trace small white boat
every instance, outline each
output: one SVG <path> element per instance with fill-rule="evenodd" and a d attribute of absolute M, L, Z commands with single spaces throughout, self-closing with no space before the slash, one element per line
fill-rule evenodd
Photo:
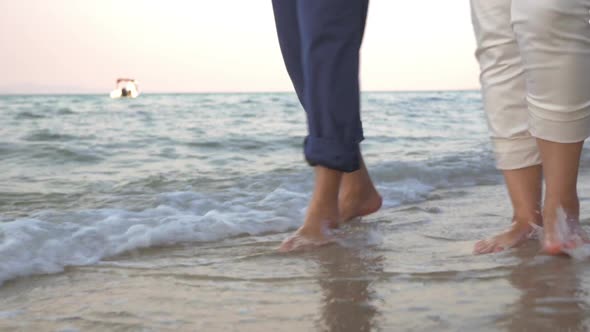
<path fill-rule="evenodd" d="M 140 93 L 137 81 L 133 79 L 123 78 L 119 78 L 116 82 L 116 89 L 110 92 L 110 98 L 134 98 L 139 97 Z"/>

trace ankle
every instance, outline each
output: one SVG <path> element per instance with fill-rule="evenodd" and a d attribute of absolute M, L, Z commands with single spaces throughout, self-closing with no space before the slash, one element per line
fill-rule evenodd
<path fill-rule="evenodd" d="M 331 222 L 337 222 L 339 213 L 338 210 L 338 205 L 337 201 L 332 200 L 320 199 L 314 199 L 309 203 L 308 207 L 305 225 L 311 225 L 328 221 Z"/>
<path fill-rule="evenodd" d="M 567 219 L 578 218 L 579 214 L 580 207 L 579 202 L 577 195 L 572 195 L 568 196 L 556 197 L 547 196 L 544 203 L 543 214 L 544 218 L 550 217 L 552 219 L 556 217 L 560 208 L 565 214 Z"/>
<path fill-rule="evenodd" d="M 522 224 L 530 225 L 530 223 L 533 223 L 537 225 L 542 225 L 542 222 L 543 218 L 540 210 L 526 210 L 524 211 L 515 211 L 513 217 L 513 222 L 517 223 Z"/>

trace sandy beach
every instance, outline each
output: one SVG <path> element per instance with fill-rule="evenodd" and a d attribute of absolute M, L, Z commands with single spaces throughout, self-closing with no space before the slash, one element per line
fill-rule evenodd
<path fill-rule="evenodd" d="M 97 265 L 67 268 L 64 273 L 23 278 L 5 283 L 0 289 L 0 331 L 360 331 L 584 331 L 590 329 L 590 265 L 586 260 L 542 255 L 538 241 L 532 240 L 523 247 L 492 255 L 474 256 L 471 252 L 474 241 L 509 224 L 509 205 L 502 185 L 491 185 L 453 190 L 439 190 L 431 193 L 425 202 L 384 211 L 342 229 L 338 244 L 303 253 L 279 254 L 275 250 L 287 233 L 228 239 L 220 242 L 138 250 L 102 261 Z M 587 229 L 590 218 L 590 177 L 586 175 L 580 179 L 583 223 Z"/>

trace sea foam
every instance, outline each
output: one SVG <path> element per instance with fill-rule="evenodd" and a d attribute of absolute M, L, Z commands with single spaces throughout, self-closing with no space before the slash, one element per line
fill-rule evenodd
<path fill-rule="evenodd" d="M 108 209 L 86 210 L 68 214 L 48 212 L 42 213 L 30 218 L 22 218 L 0 224 L 0 283 L 21 276 L 61 272 L 66 266 L 77 266 L 93 264 L 104 258 L 113 256 L 136 249 L 160 246 L 166 246 L 189 242 L 193 243 L 206 242 L 242 235 L 257 235 L 272 232 L 283 232 L 295 228 L 302 220 L 306 198 L 300 194 L 279 188 L 248 207 L 231 200 L 208 203 L 209 210 L 199 211 L 197 207 L 206 201 L 201 194 L 186 192 L 163 193 L 159 198 L 163 204 L 141 211 L 132 211 L 121 209 Z M 261 207 L 255 208 L 258 203 L 277 204 L 282 201 L 284 209 L 277 210 Z"/>

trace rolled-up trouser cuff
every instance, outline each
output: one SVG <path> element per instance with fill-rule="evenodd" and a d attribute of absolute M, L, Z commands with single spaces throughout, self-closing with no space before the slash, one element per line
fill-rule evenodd
<path fill-rule="evenodd" d="M 548 141 L 560 143 L 574 143 L 583 141 L 590 136 L 590 107 L 584 108 L 576 111 L 570 112 L 551 111 L 540 107 L 534 104 L 529 101 L 529 130 L 533 136 Z"/>
<path fill-rule="evenodd" d="M 359 145 L 362 139 L 351 143 L 343 143 L 333 139 L 322 138 L 309 136 L 305 138 L 304 145 L 304 151 L 307 162 L 312 166 L 323 166 L 328 168 L 345 172 L 352 172 L 360 169 L 360 149 Z"/>
<path fill-rule="evenodd" d="M 510 138 L 492 138 L 496 157 L 496 167 L 501 170 L 511 170 L 523 168 L 541 164 L 541 157 L 534 137 L 530 136 L 524 136 L 526 137 Z"/>

